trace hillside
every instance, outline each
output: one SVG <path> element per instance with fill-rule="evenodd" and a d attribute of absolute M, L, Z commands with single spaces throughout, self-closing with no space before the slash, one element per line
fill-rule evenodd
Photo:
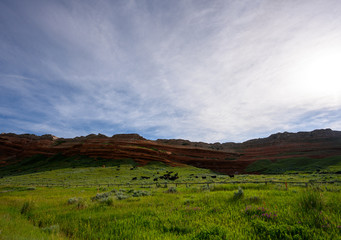
<path fill-rule="evenodd" d="M 229 174 L 248 173 L 281 173 L 287 171 L 327 171 L 338 172 L 341 164 L 341 132 L 327 129 L 309 132 L 287 133 L 288 132 L 273 134 L 266 138 L 255 139 L 240 143 L 217 143 L 211 144 L 200 142 L 191 142 L 187 140 L 177 139 L 165 140 L 161 139 L 154 141 L 145 139 L 137 134 L 120 134 L 110 137 L 100 134 L 92 134 L 85 137 L 67 138 L 60 138 L 50 135 L 39 136 L 28 134 L 17 135 L 12 133 L 4 133 L 0 135 L 0 159 L 1 175 L 18 174 L 24 163 L 26 170 L 31 166 L 37 170 L 40 165 L 53 164 L 62 166 L 63 159 L 69 159 L 71 167 L 75 159 L 86 158 L 84 163 L 94 166 L 109 165 L 116 160 L 128 159 L 142 165 L 155 161 L 164 163 L 171 166 L 191 165 L 197 167 L 210 169 L 219 172 Z"/>

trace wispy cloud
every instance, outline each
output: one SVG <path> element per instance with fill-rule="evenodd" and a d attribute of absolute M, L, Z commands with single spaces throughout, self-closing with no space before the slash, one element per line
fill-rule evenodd
<path fill-rule="evenodd" d="M 1 88 L 0 121 L 3 131 L 46 133 L 69 137 L 100 132 L 109 135 L 121 132 L 137 132 L 148 138 L 183 138 L 199 141 L 241 141 L 279 131 L 295 131 L 329 127 L 340 128 L 341 85 L 329 81 L 330 87 L 322 91 L 311 91 L 308 81 L 299 79 L 301 69 L 314 52 L 337 48 L 341 43 L 341 32 L 338 28 L 341 20 L 341 3 L 337 1 L 202 1 L 95 1 L 37 1 L 26 3 L 19 1 L 1 1 L 0 6 L 0 43 L 1 57 L 0 84 Z"/>

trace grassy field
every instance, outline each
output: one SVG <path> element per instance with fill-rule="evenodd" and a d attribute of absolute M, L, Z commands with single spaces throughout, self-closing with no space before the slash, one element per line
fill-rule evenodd
<path fill-rule="evenodd" d="M 341 173 L 341 156 L 333 156 L 329 157 L 317 159 L 305 157 L 298 157 L 292 158 L 280 159 L 274 162 L 266 159 L 257 161 L 251 164 L 247 167 L 246 171 L 251 172 L 259 172 L 269 174 L 282 174 L 290 172 L 313 173 L 311 172 L 328 173 Z"/>
<path fill-rule="evenodd" d="M 341 190 L 340 175 L 332 174 L 245 175 L 238 175 L 233 178 L 204 169 L 189 167 L 172 167 L 159 163 L 150 164 L 138 168 L 132 160 L 123 160 L 110 165 L 86 167 L 82 165 L 63 168 L 39 169 L 35 172 L 29 171 L 25 174 L 9 174 L 0 179 L 0 239 L 151 239 L 341 239 Z M 236 181 L 241 182 L 265 181 L 308 182 L 308 187 L 304 184 L 283 183 L 265 184 L 246 183 L 232 184 Z M 160 179 L 160 176 L 169 175 L 173 176 L 177 173 L 179 178 L 175 180 Z M 334 184 L 317 184 L 316 181 L 334 181 Z M 122 186 L 104 186 L 99 184 L 130 184 Z M 40 183 L 50 187 L 37 187 Z M 179 185 L 181 181 L 189 184 Z M 223 184 L 217 182 L 232 182 Z M 57 183 L 61 186 L 52 186 Z M 150 183 L 153 185 L 141 185 Z"/>

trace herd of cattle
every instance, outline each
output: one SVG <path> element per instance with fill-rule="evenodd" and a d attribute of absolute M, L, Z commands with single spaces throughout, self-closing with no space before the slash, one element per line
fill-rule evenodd
<path fill-rule="evenodd" d="M 163 175 L 154 178 L 153 181 L 158 181 L 159 179 L 168 180 L 174 181 L 175 180 L 179 178 L 178 173 L 174 173 L 174 175 L 172 171 L 165 171 L 167 172 Z M 145 176 L 141 176 L 141 180 L 148 179 L 152 178 L 151 177 Z M 189 175 L 192 177 L 199 178 L 199 176 L 194 176 L 194 174 Z M 214 175 L 210 175 L 211 178 L 215 178 L 218 176 Z M 206 176 L 201 176 L 202 179 L 206 179 L 208 177 Z M 138 179 L 137 177 L 133 177 L 132 180 L 136 180 Z M 227 175 L 232 178 L 235 176 L 233 175 Z M 159 172 L 156 173 L 159 174 Z"/>

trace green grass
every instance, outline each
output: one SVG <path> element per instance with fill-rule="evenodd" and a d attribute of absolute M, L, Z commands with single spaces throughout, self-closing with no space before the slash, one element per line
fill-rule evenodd
<path fill-rule="evenodd" d="M 99 192 L 94 188 L 38 188 L 33 191 L 16 190 L 3 192 L 3 188 L 0 188 L 0 200 L 1 212 L 0 219 L 1 239 L 340 239 L 341 213 L 341 199 L 339 191 L 319 191 L 319 198 L 324 203 L 311 208 L 301 208 L 302 204 L 306 204 L 306 199 L 315 199 L 308 195 L 316 189 L 296 187 L 290 187 L 288 191 L 284 189 L 278 190 L 275 185 L 265 185 L 255 188 L 240 185 L 244 193 L 242 198 L 235 199 L 234 194 L 238 189 L 237 185 L 228 185 L 217 185 L 223 188 L 213 190 L 201 189 L 194 187 L 178 187 L 176 193 L 171 193 L 162 188 L 155 188 L 147 189 L 152 195 L 135 197 L 131 196 L 121 201 L 114 197 L 109 205 L 102 201 L 94 201 L 90 200 Z M 69 204 L 67 200 L 74 197 L 82 198 L 87 203 L 82 208 L 76 203 Z M 23 206 L 30 205 L 29 209 L 22 212 Z M 340 190 L 340 186 L 334 186 L 335 190 Z M 17 224 L 24 227 L 15 228 Z M 111 188 L 103 192 L 111 192 Z M 141 191 L 135 187 L 134 191 Z M 130 190 L 126 189 L 128 195 Z"/>
<path fill-rule="evenodd" d="M 55 168 L 49 171 L 49 165 L 41 166 L 40 171 L 35 173 L 6 176 L 0 179 L 0 239 L 137 239 L 277 239 L 341 239 L 341 183 L 318 185 L 315 181 L 341 181 L 340 175 L 332 174 L 256 175 L 237 175 L 233 178 L 204 169 L 192 167 L 172 167 L 155 161 L 142 167 L 136 167 L 136 163 L 130 160 L 121 160 L 103 168 L 102 163 L 97 166 L 87 167 L 81 162 L 78 167 Z M 288 184 L 288 188 L 283 184 L 246 183 L 236 184 L 231 183 L 223 184 L 217 182 L 228 182 L 237 181 L 241 182 L 266 181 L 285 181 L 310 182 L 309 186 Z M 162 184 L 156 184 L 153 179 L 171 171 L 179 174 L 179 179 L 172 181 L 162 180 Z M 91 184 L 116 184 L 131 184 L 127 186 L 91 186 Z M 60 159 L 66 167 L 69 159 Z M 43 182 L 50 187 L 39 187 Z M 180 182 L 187 182 L 187 185 L 176 185 Z M 58 183 L 65 187 L 51 186 Z M 153 185 L 138 185 L 138 184 L 153 183 Z M 87 161 L 82 158 L 74 161 Z M 151 178 L 142 180 L 142 176 Z M 213 174 L 217 178 L 210 178 Z M 200 185 L 193 183 L 205 183 Z"/>
<path fill-rule="evenodd" d="M 107 167 L 111 167 L 118 166 L 122 164 L 129 164 L 133 166 L 137 165 L 133 160 L 129 159 L 121 159 L 115 160 L 99 158 L 94 159 L 86 156 L 74 156 L 68 157 L 61 154 L 57 154 L 52 156 L 47 156 L 38 154 L 28 158 L 26 158 L 15 164 L 10 165 L 0 168 L 0 177 L 21 175 L 46 171 L 69 168 L 100 167 L 104 165 Z"/>
<path fill-rule="evenodd" d="M 99 167 L 87 167 L 83 166 L 67 168 L 59 168 L 59 169 L 43 171 L 44 166 L 41 167 L 39 172 L 33 173 L 23 174 L 15 176 L 6 176 L 0 179 L 0 184 L 10 184 L 19 185 L 23 183 L 34 185 L 84 185 L 113 184 L 139 184 L 180 182 L 194 182 L 203 181 L 202 176 L 206 177 L 205 181 L 221 181 L 229 178 L 224 175 L 215 173 L 210 170 L 197 168 L 189 166 L 185 167 L 172 167 L 159 162 L 152 162 L 142 167 L 137 167 L 137 164 L 131 160 L 115 160 L 108 164 L 106 164 L 104 168 L 102 162 L 98 163 Z M 173 172 L 172 174 L 178 173 L 179 179 L 173 181 L 160 179 L 161 176 L 168 172 Z M 157 177 L 159 181 L 152 181 Z M 142 177 L 146 177 L 149 179 L 142 179 Z M 214 179 L 210 176 L 217 176 Z"/>
<path fill-rule="evenodd" d="M 331 173 L 341 171 L 341 156 L 334 156 L 320 159 L 316 159 L 304 157 L 300 157 L 283 159 L 279 159 L 273 162 L 269 160 L 265 159 L 263 160 L 259 160 L 249 165 L 246 170 L 248 172 L 259 172 L 267 174 L 282 174 L 288 172 L 313 172 L 317 171 L 324 172 L 329 172 Z"/>

